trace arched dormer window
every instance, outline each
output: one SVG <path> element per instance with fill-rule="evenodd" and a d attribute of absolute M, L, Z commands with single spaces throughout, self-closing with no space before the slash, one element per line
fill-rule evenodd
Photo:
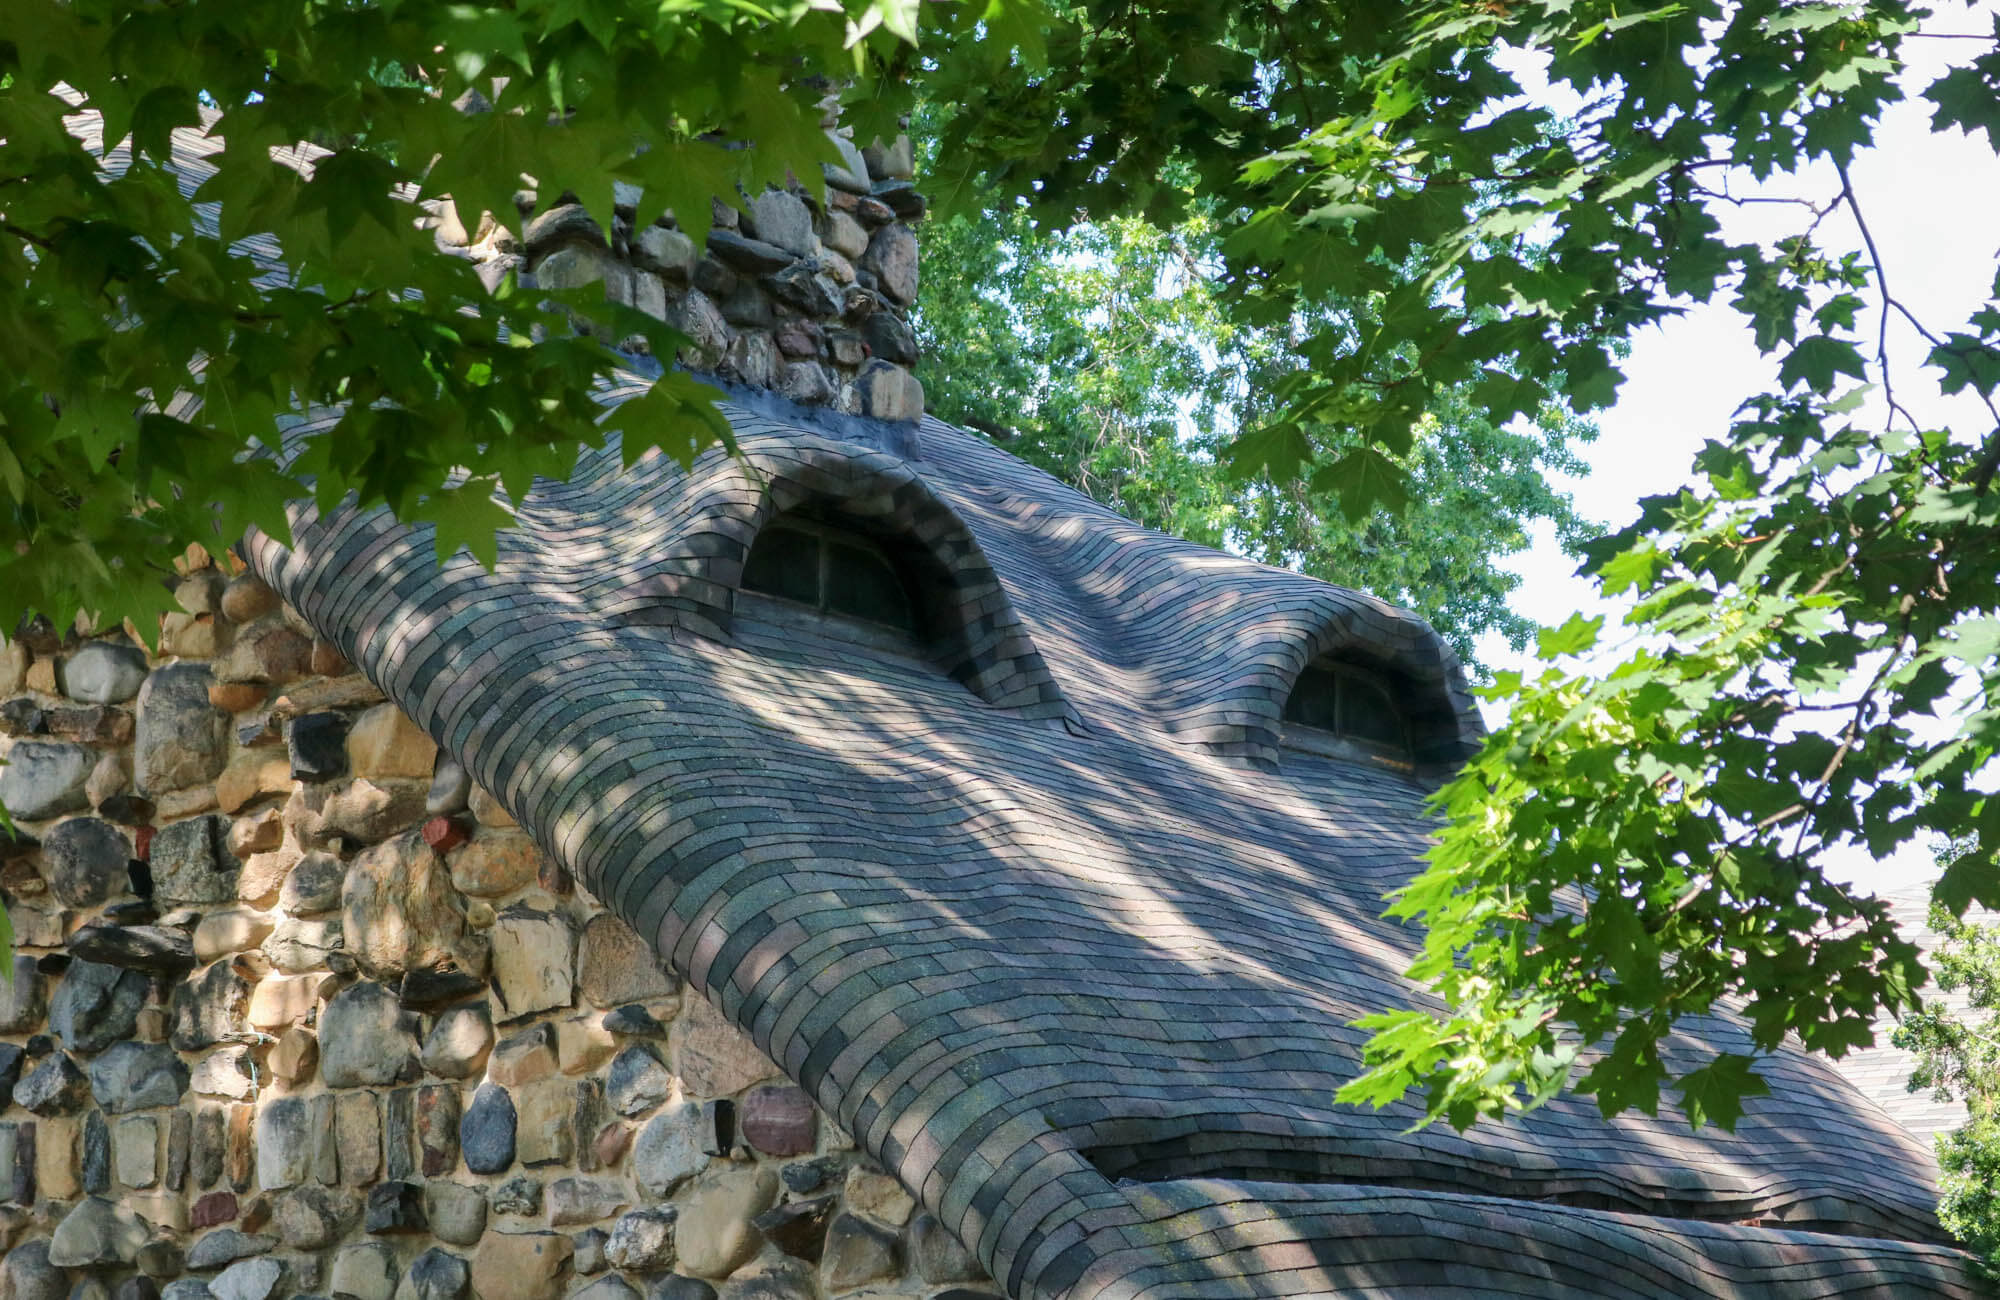
<path fill-rule="evenodd" d="M 718 452 L 698 462 L 682 492 L 682 510 L 695 520 L 649 563 L 649 576 L 623 586 L 604 614 L 624 627 L 668 627 L 726 644 L 761 625 L 761 635 L 807 624 L 835 637 L 925 661 L 985 703 L 1035 719 L 1064 719 L 1072 713 L 983 551 L 963 521 L 904 461 L 789 427 L 772 434 L 739 424 L 737 453 Z M 829 536 L 879 560 L 894 580 L 882 583 L 879 565 L 856 562 L 838 545 L 823 559 Z"/>
<path fill-rule="evenodd" d="M 786 515 L 772 521 L 760 531 L 745 561 L 742 589 L 774 597 L 833 617 L 860 621 L 921 638 L 921 623 L 906 566 L 876 541 L 848 528 L 798 515 Z"/>
<path fill-rule="evenodd" d="M 1346 662 L 1319 660 L 1301 670 L 1283 710 L 1283 744 L 1331 757 L 1369 761 L 1407 770 L 1414 766 L 1408 721 L 1397 701 L 1392 678 Z"/>

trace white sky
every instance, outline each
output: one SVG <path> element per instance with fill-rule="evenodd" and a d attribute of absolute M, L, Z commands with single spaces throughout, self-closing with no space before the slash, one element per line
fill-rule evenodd
<path fill-rule="evenodd" d="M 1883 256 L 1890 287 L 1935 333 L 1958 326 L 1991 292 L 2000 244 L 2000 161 L 1984 136 L 1930 132 L 1928 105 L 1917 99 L 1897 106 L 1884 117 L 1873 148 L 1849 168 L 1858 198 Z M 1614 528 L 1634 518 L 1639 498 L 1671 490 L 1688 480 L 1694 454 L 1706 440 L 1724 435 L 1737 402 L 1764 390 L 1776 364 L 1759 356 L 1739 315 L 1722 306 L 1700 308 L 1636 338 L 1616 407 L 1600 414 L 1601 438 L 1586 451 L 1591 473 L 1568 484 L 1584 517 Z M 1558 624 L 1578 610 L 1620 617 L 1617 608 L 1597 599 L 1593 584 L 1579 578 L 1545 526 L 1530 549 L 1509 563 L 1525 579 L 1511 602 L 1516 610 L 1544 624 Z M 1991 421 L 1975 400 L 1942 398 L 1933 373 L 1918 368 L 1926 349 L 1906 326 L 1891 332 L 1897 396 L 1924 423 L 1980 436 Z M 1934 873 L 1929 853 L 1914 847 L 1880 863 L 1858 853 L 1828 861 L 1833 874 L 1882 890 Z M 1918 39 L 1905 45 L 1913 66 L 1908 87 L 1914 96 L 1942 69 L 1985 47 L 1958 40 Z M 1721 213 L 1727 236 L 1738 240 L 1794 228 L 1795 211 L 1755 206 Z M 1943 4 L 1925 31 L 1992 32 L 1992 5 Z M 1829 168 L 1773 184 L 1760 192 L 1822 196 L 1838 189 Z M 1489 637 L 1479 652 L 1490 665 L 1529 667 L 1533 661 Z M 1827 221 L 1819 237 L 1837 248 L 1860 246 L 1852 220 Z M 1731 188 L 1738 195 L 1760 191 L 1739 179 Z"/>

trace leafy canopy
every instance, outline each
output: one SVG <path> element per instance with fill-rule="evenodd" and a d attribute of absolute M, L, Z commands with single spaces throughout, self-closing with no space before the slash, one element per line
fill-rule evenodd
<path fill-rule="evenodd" d="M 439 525 L 439 547 L 492 554 L 496 486 L 518 499 L 535 474 L 567 475 L 579 448 L 600 441 L 592 390 L 620 361 L 607 345 L 569 329 L 571 311 L 597 318 L 602 338 L 638 334 L 669 355 L 680 340 L 656 319 L 584 296 L 489 292 L 468 262 L 440 251 L 409 200 L 451 200 L 473 225 L 483 210 L 518 232 L 515 196 L 531 178 L 543 206 L 571 192 L 608 228 L 616 182 L 641 185 L 640 221 L 670 208 L 695 237 L 705 236 L 712 196 L 757 190 L 836 156 L 819 125 L 821 75 L 851 82 L 849 117 L 865 133 L 894 129 L 894 71 L 912 48 L 915 0 L 568 0 L 514 4 L 195 0 L 141 7 L 108 0 L 19 0 L 0 21 L 0 343 L 10 363 L 0 391 L 0 616 L 34 609 L 65 625 L 78 610 L 145 623 L 168 602 L 160 565 L 192 543 L 219 552 L 252 524 L 286 537 L 283 503 L 312 491 L 325 503 L 348 494 Z M 629 455 L 656 444 L 684 461 L 727 430 L 685 376 L 669 375 L 622 415 Z M 307 408 L 339 404 L 344 414 L 288 467 L 253 455 Z M 78 106 L 102 114 L 102 134 L 76 131 Z M 175 128 L 205 132 L 176 158 Z M 476 93 L 493 111 L 460 111 Z"/>

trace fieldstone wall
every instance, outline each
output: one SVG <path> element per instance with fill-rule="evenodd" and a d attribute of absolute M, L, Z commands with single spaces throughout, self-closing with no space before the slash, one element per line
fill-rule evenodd
<path fill-rule="evenodd" d="M 828 137 L 842 154 L 842 165 L 825 165 L 825 190 L 797 185 L 745 197 L 739 207 L 715 201 L 705 250 L 683 231 L 671 212 L 646 228 L 635 228 L 638 189 L 620 184 L 613 229 L 607 232 L 576 202 L 559 202 L 527 223 L 519 239 L 485 215 L 469 225 L 452 204 L 437 205 L 432 218 L 438 243 L 473 260 L 490 286 L 514 269 L 532 287 L 575 288 L 602 282 L 607 297 L 670 323 L 692 340 L 679 357 L 686 366 L 798 401 L 893 421 L 915 421 L 924 411 L 923 387 L 910 370 L 919 355 L 908 315 L 918 288 L 918 254 L 911 225 L 921 220 L 926 204 L 914 188 L 910 140 L 861 150 L 827 118 Z M 619 346 L 644 354 L 646 341 L 635 336 Z M 532 192 L 519 196 L 524 217 L 535 204 Z"/>
<path fill-rule="evenodd" d="M 884 1295 L 973 1300 L 996 1292 L 964 1249 L 847 1140 L 749 1041 L 659 967 L 634 933 L 575 885 L 483 790 L 256 578 L 186 561 L 155 657 L 125 629 L 85 636 L 33 625 L 0 646 L 0 793 L 18 826 L 0 845 L 0 888 L 18 945 L 10 984 L 0 985 L 0 1152 L 0 1299 L 251 1300 L 306 1294 L 369 1300 L 770 1299 Z"/>

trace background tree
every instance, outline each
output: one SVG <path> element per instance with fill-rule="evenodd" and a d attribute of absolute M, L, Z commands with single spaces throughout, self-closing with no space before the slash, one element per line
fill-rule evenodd
<path fill-rule="evenodd" d="M 1231 318 L 1220 299 L 1221 239 L 1216 221 L 1198 215 L 1164 232 L 1134 216 L 1057 230 L 1037 227 L 1023 210 L 981 210 L 930 223 L 919 246 L 928 269 L 917 317 L 933 414 L 987 432 L 1011 451 L 1142 524 L 1373 593 L 1420 611 L 1477 672 L 1476 637 L 1495 631 L 1517 650 L 1528 645 L 1535 625 L 1506 604 L 1521 579 L 1502 564 L 1527 546 L 1529 527 L 1546 520 L 1572 554 L 1592 532 L 1549 476 L 1584 471 L 1573 444 L 1595 437 L 1595 427 L 1551 405 L 1534 424 L 1497 429 L 1461 389 L 1441 394 L 1397 464 L 1408 484 L 1395 509 L 1372 502 L 1352 520 L 1343 509 L 1338 486 L 1236 472 L 1221 456 L 1239 434 L 1272 414 L 1275 392 L 1302 372 L 1289 330 L 1245 325 Z"/>

